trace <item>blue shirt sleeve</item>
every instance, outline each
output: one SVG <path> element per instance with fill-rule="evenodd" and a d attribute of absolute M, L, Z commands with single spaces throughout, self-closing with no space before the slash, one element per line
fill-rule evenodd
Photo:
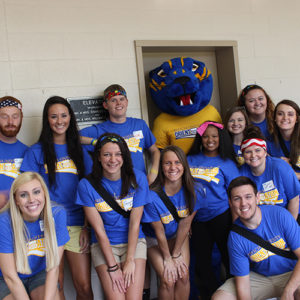
<path fill-rule="evenodd" d="M 239 241 L 240 236 L 236 233 L 234 232 L 230 232 L 227 245 L 228 245 L 229 258 L 230 262 L 230 273 L 235 276 L 244 276 L 248 275 L 250 271 L 250 267 L 249 260 L 247 256 L 241 248 L 241 244 Z"/>
<path fill-rule="evenodd" d="M 21 172 L 32 171 L 39 173 L 41 173 L 40 171 L 40 167 L 42 163 L 39 157 L 37 157 L 37 153 L 34 151 L 33 146 L 26 151 L 20 169 Z"/>
<path fill-rule="evenodd" d="M 62 246 L 66 244 L 70 239 L 69 234 L 67 228 L 67 217 L 65 209 L 62 206 L 58 205 L 59 206 L 54 206 L 52 209 L 54 221 L 55 221 L 55 226 L 57 241 L 58 246 Z"/>
<path fill-rule="evenodd" d="M 160 221 L 160 216 L 156 208 L 153 203 L 153 202 L 149 203 L 144 206 L 144 215 L 142 220 L 144 223 L 148 223 Z M 151 195 L 153 195 L 154 192 L 151 192 Z"/>
<path fill-rule="evenodd" d="M 8 212 L 9 211 L 6 211 L 0 214 L 0 229 L 1 227 L 0 234 L 0 253 L 14 253 L 14 244 L 12 228 L 10 216 Z"/>
<path fill-rule="evenodd" d="M 156 140 L 156 139 L 153 134 L 144 120 L 142 120 L 143 122 L 143 129 L 142 129 L 145 141 L 145 148 L 148 149 L 153 145 L 155 144 Z"/>
<path fill-rule="evenodd" d="M 288 201 L 299 195 L 300 188 L 298 179 L 294 171 L 290 165 L 288 163 L 281 159 L 277 159 L 276 162 L 276 167 L 277 167 L 276 171 L 281 178 L 284 186 L 284 191 L 286 195 Z"/>
<path fill-rule="evenodd" d="M 95 206 L 95 202 L 94 199 L 91 194 L 92 194 L 91 188 L 92 190 L 93 188 L 90 184 L 87 179 L 83 178 L 84 179 L 81 179 L 78 186 L 76 199 L 75 203 L 79 205 L 89 207 L 93 207 Z"/>

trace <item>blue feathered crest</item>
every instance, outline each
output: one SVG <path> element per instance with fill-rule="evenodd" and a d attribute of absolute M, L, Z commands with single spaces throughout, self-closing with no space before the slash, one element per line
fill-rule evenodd
<path fill-rule="evenodd" d="M 167 61 L 149 73 L 150 79 L 149 85 L 152 98 L 156 104 L 163 112 L 175 115 L 189 116 L 196 113 L 205 107 L 210 101 L 213 88 L 213 81 L 211 73 L 206 67 L 204 63 L 191 58 L 179 57 Z"/>

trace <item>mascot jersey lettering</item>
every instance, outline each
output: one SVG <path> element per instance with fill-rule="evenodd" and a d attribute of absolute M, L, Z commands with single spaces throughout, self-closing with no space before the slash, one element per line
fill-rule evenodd
<path fill-rule="evenodd" d="M 194 114 L 187 116 L 181 116 L 171 115 L 166 113 L 162 113 L 155 119 L 153 129 L 153 133 L 156 138 L 156 144 L 158 148 L 162 149 L 169 145 L 175 145 L 179 147 L 187 154 L 191 147 L 194 140 L 196 134 L 196 130 L 199 126 L 199 125 L 208 120 L 217 122 L 221 122 L 221 118 L 215 107 L 208 105 L 200 111 Z"/>
<path fill-rule="evenodd" d="M 38 220 L 34 222 L 25 222 L 29 235 L 29 239 L 27 243 L 27 254 L 29 265 L 31 269 L 32 273 L 30 274 L 24 274 L 18 273 L 20 278 L 28 278 L 33 276 L 41 271 L 46 269 L 45 242 L 44 244 L 44 225 L 42 220 Z M 10 213 L 7 211 L 0 215 L 0 225 L 1 229 L 0 234 L 0 253 L 14 253 L 14 241 Z M 57 241 L 58 246 L 62 246 L 66 244 L 69 240 L 69 236 L 68 231 L 66 225 L 66 213 L 62 207 L 57 206 L 52 208 L 53 218 L 54 218 Z M 0 276 L 4 276 L 2 274 L 0 269 Z"/>
<path fill-rule="evenodd" d="M 293 170 L 286 162 L 281 159 L 268 156 L 266 158 L 266 166 L 265 170 L 263 174 L 259 176 L 254 176 L 251 171 L 250 167 L 246 163 L 241 167 L 240 172 L 241 176 L 246 176 L 250 178 L 255 182 L 260 193 L 260 204 L 277 205 L 287 207 L 288 201 L 299 195 L 300 188 L 299 186 L 299 182 Z"/>
<path fill-rule="evenodd" d="M 178 227 L 178 223 L 174 219 L 172 215 L 156 192 L 150 191 L 151 202 L 145 206 L 144 211 L 148 222 L 154 222 L 161 221 L 163 225 L 165 230 L 165 234 L 167 239 L 172 238 L 176 234 Z M 186 204 L 184 190 L 182 187 L 179 192 L 172 196 L 169 196 L 169 198 L 175 206 L 179 217 L 183 218 L 189 216 L 189 211 Z M 204 190 L 201 188 L 196 187 L 196 200 L 194 208 L 194 212 L 207 206 Z M 146 226 L 145 234 L 152 237 L 156 237 L 155 233 L 151 226 Z"/>
<path fill-rule="evenodd" d="M 297 261 L 295 260 L 289 259 L 273 253 L 261 247 L 236 233 L 231 231 L 228 240 L 228 248 L 230 259 L 230 273 L 235 276 L 245 276 L 249 274 L 250 270 L 265 276 L 272 276 L 282 274 L 293 270 Z M 270 206 L 264 205 L 261 206 L 262 218 L 261 222 L 257 228 L 253 230 L 247 229 L 255 233 L 278 248 L 295 250 L 300 247 L 300 228 L 292 216 L 286 209 L 276 206 Z M 240 226 L 246 228 L 238 218 L 235 223 Z"/>
<path fill-rule="evenodd" d="M 79 181 L 78 174 L 75 163 L 72 160 L 68 155 L 67 144 L 62 145 L 54 144 L 57 159 L 56 168 L 56 182 L 50 187 L 48 175 L 47 165 L 44 164 L 44 155 L 42 149 L 41 144 L 37 143 L 29 148 L 24 157 L 21 167 L 21 171 L 34 171 L 40 174 L 43 178 L 48 186 L 51 200 L 63 205 L 67 212 L 67 226 L 82 226 L 84 223 L 84 214 L 82 208 L 75 204 L 77 187 Z"/>
<path fill-rule="evenodd" d="M 219 157 L 221 156 L 211 157 L 207 157 L 202 153 L 192 155 L 187 157 L 192 176 L 203 185 L 205 190 L 208 204 L 207 208 L 197 212 L 195 220 L 200 221 L 206 221 L 210 220 L 226 211 L 229 207 L 228 201 L 227 190 L 230 182 L 240 174 L 234 162 L 230 160 L 224 160 Z"/>
<path fill-rule="evenodd" d="M 155 138 L 147 125 L 144 120 L 140 119 L 133 118 L 127 117 L 125 123 L 116 123 L 108 121 L 85 128 L 80 131 L 81 135 L 86 137 L 97 138 L 104 133 L 115 133 L 123 137 L 125 140 L 131 153 L 132 161 L 134 168 L 138 169 L 146 173 L 145 165 L 144 161 L 143 154 L 144 149 L 150 148 L 155 142 Z M 90 151 L 94 151 L 94 147 L 90 146 L 85 148 Z"/>
<path fill-rule="evenodd" d="M 0 191 L 7 191 L 8 192 L 14 179 L 20 174 L 20 167 L 25 153 L 28 147 L 19 141 L 12 144 L 5 143 L 0 140 Z"/>
<path fill-rule="evenodd" d="M 273 141 L 268 141 L 267 146 L 267 148 L 268 152 L 271 156 L 280 158 L 281 157 L 285 157 L 284 153 L 280 145 L 275 145 L 277 144 Z M 296 172 L 300 172 L 300 155 L 296 164 L 295 169 Z M 290 141 L 284 141 L 286 147 L 290 152 L 291 143 Z"/>
<path fill-rule="evenodd" d="M 84 178 L 79 182 L 76 203 L 83 206 L 90 207 L 96 207 L 103 221 L 106 234 L 111 244 L 114 245 L 128 242 L 129 218 L 125 218 L 110 207 L 105 201 L 95 190 L 91 185 L 88 180 Z M 122 180 L 112 181 L 105 178 L 102 179 L 102 185 L 113 197 L 124 210 L 129 211 L 133 208 L 143 206 L 149 202 L 149 190 L 146 176 L 142 171 L 134 169 L 138 186 L 137 190 L 131 187 L 128 194 L 125 198 L 120 199 Z M 91 240 L 92 243 L 98 243 L 93 229 L 92 231 Z M 139 238 L 144 237 L 144 235 L 140 226 Z"/>

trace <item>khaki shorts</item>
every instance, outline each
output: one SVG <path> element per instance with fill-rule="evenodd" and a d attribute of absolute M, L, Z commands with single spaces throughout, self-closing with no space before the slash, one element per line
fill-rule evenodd
<path fill-rule="evenodd" d="M 267 299 L 269 298 L 280 297 L 292 273 L 293 272 L 289 272 L 278 275 L 272 276 L 267 277 L 254 272 L 250 272 L 250 281 L 251 293 L 252 299 L 257 300 Z M 230 278 L 220 287 L 217 289 L 220 290 L 225 291 L 231 294 L 236 296 L 235 282 L 234 278 Z"/>
<path fill-rule="evenodd" d="M 146 237 L 147 248 L 152 248 L 150 247 L 158 246 L 158 242 L 156 238 L 147 236 Z M 167 240 L 169 241 L 176 238 L 176 233 L 175 235 L 168 239 Z"/>
<path fill-rule="evenodd" d="M 91 256 L 94 267 L 96 267 L 106 263 L 106 261 L 98 243 L 95 243 L 91 245 Z M 111 245 L 112 251 L 115 259 L 117 263 L 121 263 L 125 261 L 126 260 L 127 250 L 127 243 L 123 244 L 113 245 Z M 147 255 L 147 251 L 146 240 L 143 238 L 139 238 L 137 243 L 136 250 L 134 258 L 137 259 L 145 259 L 146 261 Z"/>
<path fill-rule="evenodd" d="M 70 240 L 65 244 L 64 249 L 65 250 L 76 253 L 81 253 L 80 248 L 81 248 L 79 244 L 79 239 L 82 228 L 82 226 L 67 226 L 68 231 L 70 238 Z"/>

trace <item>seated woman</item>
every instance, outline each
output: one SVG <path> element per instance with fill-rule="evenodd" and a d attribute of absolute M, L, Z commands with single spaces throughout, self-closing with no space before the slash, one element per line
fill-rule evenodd
<path fill-rule="evenodd" d="M 87 220 L 92 227 L 91 246 L 92 260 L 105 294 L 105 298 L 114 300 L 123 299 L 133 300 L 142 298 L 145 271 L 146 255 L 146 244 L 140 223 L 143 212 L 143 206 L 149 202 L 149 189 L 146 175 L 141 171 L 133 169 L 129 149 L 124 139 L 117 134 L 105 133 L 99 137 L 93 155 L 93 167 L 92 172 L 88 177 L 81 180 L 78 187 L 76 203 L 83 206 Z"/>
<path fill-rule="evenodd" d="M 242 165 L 244 162 L 240 148 L 241 143 L 243 139 L 245 130 L 249 125 L 249 120 L 246 111 L 244 107 L 240 107 L 237 106 L 233 107 L 226 113 L 224 122 L 225 126 L 225 127 L 231 136 L 233 142 L 233 146 L 237 161 L 239 165 Z"/>
<path fill-rule="evenodd" d="M 253 126 L 246 130 L 244 139 L 241 145 L 241 148 L 245 162 L 245 164 L 241 166 L 240 172 L 241 176 L 247 176 L 255 182 L 260 193 L 260 200 L 259 204 L 276 205 L 282 206 L 288 209 L 296 220 L 298 216 L 299 206 L 299 193 L 300 189 L 299 182 L 292 168 L 284 160 L 267 155 L 267 146 L 265 138 L 257 127 Z"/>
<path fill-rule="evenodd" d="M 291 165 L 295 172 L 299 181 L 300 179 L 300 114 L 300 109 L 298 105 L 294 101 L 290 100 L 282 100 L 276 105 L 274 113 L 274 130 L 272 138 L 272 141 L 268 142 L 268 152 L 271 156 L 276 157 L 280 157 Z"/>
<path fill-rule="evenodd" d="M 188 299 L 190 290 L 189 271 L 189 262 L 190 258 L 189 245 L 189 233 L 192 221 L 198 209 L 203 208 L 206 204 L 205 194 L 201 185 L 196 183 L 191 175 L 185 154 L 178 146 L 167 146 L 161 153 L 159 169 L 157 178 L 150 187 L 153 191 L 149 191 L 153 202 L 145 206 L 145 216 L 151 220 L 152 228 L 147 227 L 146 233 L 147 237 L 148 257 L 159 278 L 158 299 Z M 174 207 L 171 209 L 167 207 L 161 197 L 161 192 Z M 176 214 L 173 218 L 173 213 Z"/>
<path fill-rule="evenodd" d="M 64 246 L 69 239 L 66 223 L 66 213 L 62 207 L 55 206 L 51 207 L 49 195 L 46 185 L 39 174 L 32 172 L 25 172 L 17 177 L 12 185 L 10 193 L 10 199 L 6 206 L 1 210 L 0 219 L 0 299 L 7 300 L 18 299 L 31 300 L 59 299 L 57 286 L 58 282 L 59 265 Z"/>

